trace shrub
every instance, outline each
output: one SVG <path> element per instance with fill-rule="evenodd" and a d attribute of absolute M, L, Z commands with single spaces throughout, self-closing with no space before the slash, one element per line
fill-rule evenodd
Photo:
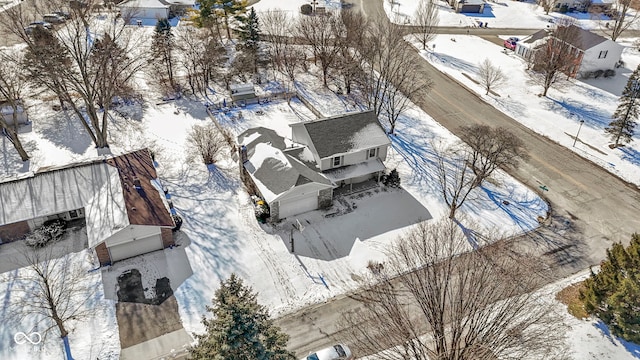
<path fill-rule="evenodd" d="M 46 246 L 48 243 L 57 241 L 61 239 L 65 232 L 66 226 L 67 225 L 65 221 L 60 219 L 55 220 L 47 221 L 39 228 L 27 235 L 25 239 L 25 243 L 29 246 L 38 248 Z"/>
<path fill-rule="evenodd" d="M 594 78 L 598 78 L 602 76 L 604 73 L 604 71 L 602 70 L 596 70 L 594 73 Z"/>
<path fill-rule="evenodd" d="M 385 186 L 399 188 L 400 186 L 400 178 L 398 173 L 396 169 L 393 169 L 390 173 L 383 178 L 383 183 Z"/>
<path fill-rule="evenodd" d="M 584 281 L 585 289 L 580 292 L 580 299 L 584 304 L 584 308 L 589 314 L 594 315 L 607 324 L 613 334 L 629 341 L 640 343 L 640 289 L 640 234 L 633 234 L 629 247 L 625 248 L 621 243 L 614 243 L 611 248 L 607 250 L 607 257 L 600 265 L 600 270 L 597 274 L 592 271 L 591 276 Z"/>
<path fill-rule="evenodd" d="M 604 77 L 606 78 L 613 77 L 615 74 L 615 70 L 611 69 L 608 69 L 604 71 Z"/>
<path fill-rule="evenodd" d="M 312 6 L 309 4 L 303 4 L 300 9 L 301 13 L 305 15 L 310 15 L 312 12 Z"/>

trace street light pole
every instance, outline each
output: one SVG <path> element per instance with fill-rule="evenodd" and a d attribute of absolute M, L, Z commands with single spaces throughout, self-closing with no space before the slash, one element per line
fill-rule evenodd
<path fill-rule="evenodd" d="M 573 147 L 575 147 L 576 143 L 578 139 L 579 134 L 582 126 L 584 122 L 584 121 L 582 118 L 580 121 L 580 124 L 576 135 L 574 139 Z"/>

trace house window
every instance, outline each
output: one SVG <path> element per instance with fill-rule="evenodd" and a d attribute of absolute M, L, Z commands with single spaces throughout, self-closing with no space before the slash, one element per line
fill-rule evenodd
<path fill-rule="evenodd" d="M 369 149 L 367 158 L 374 158 L 376 155 L 377 148 L 371 148 L 373 149 Z"/>
<path fill-rule="evenodd" d="M 341 157 L 339 156 L 333 158 L 333 167 L 336 167 L 340 166 L 341 162 Z"/>
<path fill-rule="evenodd" d="M 606 58 L 608 51 L 609 50 L 603 50 L 605 51 L 600 51 L 598 58 L 601 59 L 602 57 L 602 59 Z"/>

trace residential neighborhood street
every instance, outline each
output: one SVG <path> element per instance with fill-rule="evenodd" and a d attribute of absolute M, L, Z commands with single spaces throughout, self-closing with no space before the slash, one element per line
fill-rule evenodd
<path fill-rule="evenodd" d="M 551 140 L 532 131 L 488 104 L 454 80 L 433 67 L 415 52 L 416 73 L 424 73 L 434 83 L 430 91 L 407 94 L 411 100 L 451 132 L 457 133 L 460 126 L 474 124 L 505 127 L 521 138 L 529 152 L 530 157 L 510 174 L 533 189 L 540 191 L 551 205 L 552 218 L 558 216 L 563 223 L 571 222 L 572 231 L 562 236 L 554 236 L 553 231 L 557 224 L 542 228 L 534 234 L 522 236 L 513 242 L 514 247 L 525 246 L 541 257 L 541 261 L 552 261 L 553 275 L 547 278 L 549 283 L 596 264 L 604 258 L 606 249 L 614 242 L 627 243 L 632 233 L 640 230 L 640 192 L 636 186 L 625 182 L 603 169 Z M 334 333 L 341 313 L 358 308 L 358 303 L 347 295 L 323 304 L 312 306 L 278 320 L 285 331 L 291 335 L 290 348 L 301 355 L 339 340 L 339 335 Z M 388 21 L 383 9 L 381 0 L 362 0 L 364 12 L 376 21 Z M 566 129 L 570 133 L 576 129 Z M 544 243 L 536 240 L 545 239 Z"/>

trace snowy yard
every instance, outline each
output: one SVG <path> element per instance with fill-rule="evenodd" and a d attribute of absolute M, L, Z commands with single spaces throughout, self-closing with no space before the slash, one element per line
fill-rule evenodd
<path fill-rule="evenodd" d="M 569 86 L 561 90 L 551 88 L 546 98 L 537 96 L 542 90 L 541 86 L 533 83 L 526 73 L 526 63 L 511 51 L 505 51 L 502 47 L 474 36 L 459 36 L 439 35 L 432 43 L 436 48 L 421 52 L 424 59 L 462 83 L 498 109 L 535 131 L 548 137 L 624 179 L 640 186 L 640 136 L 634 135 L 634 141 L 624 147 L 613 149 L 607 147 L 611 142 L 604 132 L 618 104 L 618 99 L 631 73 L 640 62 L 640 53 L 632 47 L 625 48 L 622 59 L 625 63 L 624 67 L 617 70 L 616 76 L 612 78 L 590 79 L 586 81 L 575 81 Z M 467 77 L 478 79 L 478 66 L 486 57 L 506 74 L 508 79 L 506 84 L 494 91 L 501 96 L 484 96 L 485 92 L 481 86 Z M 584 122 L 579 135 L 579 140 L 572 146 L 582 119 Z M 484 54 L 480 58 L 476 54 Z"/>
<path fill-rule="evenodd" d="M 495 28 L 540 29 L 548 27 L 555 20 L 566 16 L 575 19 L 581 27 L 587 29 L 599 29 L 604 28 L 606 23 L 609 19 L 605 16 L 599 19 L 587 13 L 572 12 L 564 14 L 556 12 L 551 12 L 547 16 L 542 8 L 532 1 L 496 0 L 485 2 L 484 13 L 456 13 L 446 1 L 440 0 L 438 4 L 438 10 L 439 26 L 470 27 L 477 27 L 479 22 L 488 23 L 488 27 Z M 384 0 L 384 8 L 387 15 L 393 22 L 401 24 L 410 24 L 415 22 L 414 17 L 420 1 L 416 0 L 396 0 L 390 1 Z M 640 28 L 640 24 L 637 22 L 629 28 L 634 29 Z"/>
<path fill-rule="evenodd" d="M 436 168 L 434 146 L 447 146 L 458 139 L 416 106 L 411 106 L 398 122 L 386 164 L 389 169 L 397 168 L 402 182 L 402 189 L 373 188 L 363 192 L 335 198 L 333 209 L 306 213 L 296 218 L 305 229 L 292 231 L 292 219 L 274 225 L 257 223 L 253 204 L 239 180 L 236 154 L 229 153 L 208 169 L 187 152 L 186 137 L 192 125 L 212 122 L 201 99 L 187 98 L 163 103 L 149 91 L 140 79 L 145 102 L 121 106 L 113 110 L 109 125 L 111 150 L 115 154 L 147 147 L 155 151 L 160 180 L 170 191 L 174 205 L 184 222 L 175 248 L 123 261 L 107 269 L 88 273 L 87 283 L 97 289 L 94 295 L 95 317 L 74 324 L 70 340 L 75 359 L 117 359 L 120 351 L 114 305 L 119 275 L 134 268 L 141 271 L 144 287 L 149 290 L 157 278 L 168 277 L 179 305 L 180 317 L 187 332 L 202 332 L 200 321 L 221 280 L 236 272 L 259 294 L 259 301 L 267 306 L 273 315 L 280 315 L 354 289 L 370 260 L 383 261 L 390 244 L 417 222 L 447 216 L 448 210 L 441 197 L 435 176 Z M 474 89 L 476 85 L 461 75 L 463 71 L 473 76 L 480 52 L 495 60 L 511 78 L 510 84 L 499 90 L 500 98 L 486 98 L 505 112 L 515 111 L 518 119 L 568 146 L 579 120 L 586 120 L 576 150 L 639 184 L 640 147 L 633 145 L 620 150 L 608 150 L 601 128 L 616 105 L 617 93 L 629 71 L 617 76 L 617 83 L 593 83 L 602 88 L 612 88 L 612 93 L 578 82 L 568 93 L 550 92 L 551 100 L 534 96 L 537 89 L 526 85 L 521 61 L 513 56 L 503 54 L 500 47 L 474 37 L 457 37 L 453 43 L 448 35 L 435 39 L 438 52 L 423 52 L 426 59 Z M 479 231 L 496 229 L 501 235 L 511 235 L 530 230 L 538 225 L 537 217 L 547 214 L 547 204 L 536 194 L 503 172 L 498 172 L 494 180 L 475 190 L 459 212 L 464 223 L 480 223 Z M 51 110 L 55 100 L 29 99 L 26 104 L 33 121 L 33 130 L 20 135 L 32 158 L 30 170 L 77 161 L 96 158 L 96 150 L 71 113 Z M 216 121 L 236 135 L 252 127 L 262 126 L 273 129 L 283 137 L 290 137 L 289 124 L 316 119 L 314 113 L 295 97 L 290 104 L 283 100 L 233 109 L 215 115 Z M 20 301 L 12 291 L 11 276 L 24 271 L 0 268 L 0 294 L 4 294 L 0 320 L 0 359 L 19 360 L 63 357 L 59 339 L 52 338 L 37 346 L 14 344 L 14 332 L 32 330 L 32 324 L 19 324 L 12 320 L 8 303 Z M 352 98 L 340 96 L 322 86 L 318 78 L 304 74 L 294 88 L 321 114 L 329 116 L 362 109 Z M 1 139 L 0 176 L 8 178 L 24 174 L 25 170 L 7 138 Z M 276 7 L 297 14 L 303 1 L 262 0 L 254 6 L 260 11 Z M 474 19 L 442 9 L 442 25 L 471 24 Z M 506 4 L 491 3 L 497 20 L 500 6 L 532 10 L 532 5 L 506 0 Z M 85 250 L 67 255 L 89 270 L 93 268 Z M 547 17 L 540 16 L 530 22 L 517 21 L 521 27 L 545 27 Z M 589 324 L 589 331 L 575 332 L 574 340 L 599 336 L 598 329 Z M 629 51 L 625 53 L 626 68 L 635 68 L 640 58 Z M 576 346 L 576 359 L 589 358 L 581 351 L 599 353 L 584 346 Z M 267 93 L 278 84 L 267 83 L 257 93 Z M 0 246 L 0 258 L 11 256 L 10 249 Z M 338 0 L 327 1 L 327 8 L 338 6 Z M 221 101 L 220 90 L 211 100 Z M 617 352 L 621 343 L 611 340 Z M 401 0 L 396 4 L 409 4 L 410 0 Z M 470 241 L 469 249 L 479 244 Z M 295 246 L 291 253 L 291 236 Z"/>

